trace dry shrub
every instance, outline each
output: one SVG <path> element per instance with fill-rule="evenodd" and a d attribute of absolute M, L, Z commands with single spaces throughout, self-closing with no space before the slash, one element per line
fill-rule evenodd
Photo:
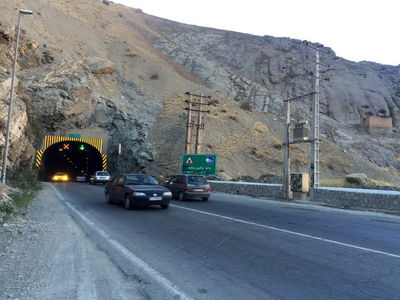
<path fill-rule="evenodd" d="M 240 109 L 241 108 L 244 110 L 251 112 L 254 110 L 253 105 L 248 101 L 244 102 L 240 105 Z"/>
<path fill-rule="evenodd" d="M 257 131 L 261 133 L 268 133 L 268 129 L 267 125 L 264 124 L 260 122 L 256 122 L 253 127 L 253 130 Z"/>
<path fill-rule="evenodd" d="M 227 117 L 237 122 L 239 122 L 239 120 L 237 116 L 235 115 L 230 115 Z"/>

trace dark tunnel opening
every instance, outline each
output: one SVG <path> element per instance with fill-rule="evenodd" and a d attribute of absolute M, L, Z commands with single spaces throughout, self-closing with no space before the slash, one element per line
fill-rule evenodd
<path fill-rule="evenodd" d="M 64 172 L 68 173 L 69 178 L 73 179 L 78 175 L 89 175 L 99 170 L 102 170 L 102 157 L 100 152 L 96 148 L 89 144 L 83 142 L 73 141 L 66 141 L 64 142 L 56 143 L 46 149 L 43 155 L 42 165 L 40 173 L 43 180 L 49 180 L 57 172 Z"/>

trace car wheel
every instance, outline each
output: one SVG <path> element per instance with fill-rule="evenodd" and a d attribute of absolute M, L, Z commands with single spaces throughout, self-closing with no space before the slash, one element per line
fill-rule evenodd
<path fill-rule="evenodd" d="M 89 180 L 89 184 L 92 185 L 92 181 Z"/>
<path fill-rule="evenodd" d="M 133 206 L 132 207 L 131 199 L 129 195 L 125 195 L 125 199 L 124 204 L 125 208 L 129 210 L 132 210 Z"/>
<path fill-rule="evenodd" d="M 180 201 L 184 201 L 185 199 L 183 192 L 180 192 L 178 196 L 178 198 Z"/>
<path fill-rule="evenodd" d="M 107 191 L 105 194 L 106 199 L 106 203 L 111 204 L 113 202 L 111 198 L 111 197 Z"/>
<path fill-rule="evenodd" d="M 169 205 L 170 204 L 162 204 L 159 206 L 163 209 L 168 209 Z"/>
<path fill-rule="evenodd" d="M 202 197 L 202 200 L 205 201 L 203 202 L 208 201 L 209 197 Z"/>

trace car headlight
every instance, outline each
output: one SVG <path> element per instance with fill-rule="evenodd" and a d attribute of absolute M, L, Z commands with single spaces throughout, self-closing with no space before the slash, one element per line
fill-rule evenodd
<path fill-rule="evenodd" d="M 142 192 L 134 192 L 133 195 L 136 196 L 146 196 L 146 194 Z"/>
<path fill-rule="evenodd" d="M 166 196 L 172 196 L 172 193 L 170 192 L 164 192 L 163 195 Z"/>

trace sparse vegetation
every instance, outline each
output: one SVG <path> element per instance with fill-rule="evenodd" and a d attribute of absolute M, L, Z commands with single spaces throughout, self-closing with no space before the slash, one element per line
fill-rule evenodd
<path fill-rule="evenodd" d="M 357 185 L 346 182 L 345 178 L 322 178 L 320 182 L 320 186 L 325 187 L 337 187 L 354 188 L 360 188 Z"/>
<path fill-rule="evenodd" d="M 9 195 L 12 191 L 10 187 L 6 186 L 7 185 L 0 184 L 0 223 L 4 221 L 6 219 L 16 211 L 16 207 L 13 200 L 11 199 Z"/>
<path fill-rule="evenodd" d="M 0 202 L 0 214 L 3 213 L 7 215 L 9 215 L 15 212 L 16 209 L 14 204 L 12 203 L 14 202 Z M 1 222 L 1 218 L 0 220 Z"/>
<path fill-rule="evenodd" d="M 277 150 L 281 150 L 283 147 L 282 143 L 274 143 L 272 147 Z"/>
<path fill-rule="evenodd" d="M 9 185 L 13 188 L 9 194 L 12 200 L 12 204 L 17 209 L 11 212 L 12 213 L 18 212 L 19 210 L 24 209 L 31 200 L 36 196 L 38 191 L 41 187 L 41 184 L 38 179 L 38 175 L 37 171 L 30 168 L 27 168 L 20 171 L 15 174 L 10 178 Z"/>
<path fill-rule="evenodd" d="M 394 186 L 394 185 L 386 181 L 382 180 L 372 179 L 370 177 L 369 182 L 372 186 L 385 186 L 389 187 L 390 186 Z"/>

